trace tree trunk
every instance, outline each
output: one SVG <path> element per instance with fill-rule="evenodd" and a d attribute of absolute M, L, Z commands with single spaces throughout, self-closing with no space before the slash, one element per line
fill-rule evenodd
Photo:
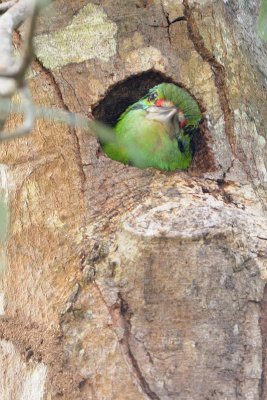
<path fill-rule="evenodd" d="M 0 252 L 2 262 L 0 382 L 1 399 L 132 400 L 148 399 L 215 400 L 263 400 L 267 398 L 267 292 L 264 288 L 267 277 L 266 152 L 267 116 L 266 110 L 267 48 L 256 35 L 257 0 L 202 1 L 197 4 L 187 0 L 123 1 L 56 0 L 40 19 L 35 40 L 37 57 L 29 74 L 33 96 L 39 105 L 65 109 L 94 117 L 112 124 L 124 109 L 160 81 L 174 82 L 187 89 L 198 101 L 204 116 L 196 144 L 196 155 L 189 171 L 170 173 L 126 166 L 106 158 L 95 138 L 83 132 L 52 121 L 39 120 L 32 135 L 1 145 L 1 192 L 8 197 L 10 212 L 10 230 L 8 240 Z M 8 122 L 11 129 L 19 121 L 15 117 Z"/>

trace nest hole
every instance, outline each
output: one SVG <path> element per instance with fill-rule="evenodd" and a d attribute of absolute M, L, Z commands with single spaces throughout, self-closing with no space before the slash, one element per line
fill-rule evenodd
<path fill-rule="evenodd" d="M 92 106 L 92 114 L 95 119 L 101 121 L 110 126 L 114 126 L 120 116 L 126 109 L 129 106 L 137 101 L 146 94 L 149 89 L 158 84 L 163 82 L 176 84 L 189 92 L 192 97 L 197 101 L 202 113 L 206 111 L 201 104 L 188 90 L 183 84 L 176 82 L 171 78 L 158 71 L 150 70 L 145 72 L 129 77 L 124 80 L 117 83 L 109 88 L 104 98 Z M 216 165 L 213 153 L 211 147 L 212 138 L 207 126 L 205 119 L 203 119 L 195 136 L 194 141 L 195 154 L 189 170 L 191 174 L 201 174 L 205 172 L 216 171 Z"/>

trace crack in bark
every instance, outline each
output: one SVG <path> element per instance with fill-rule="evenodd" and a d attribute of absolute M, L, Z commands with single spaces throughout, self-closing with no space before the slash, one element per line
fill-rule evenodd
<path fill-rule="evenodd" d="M 173 20 L 174 21 L 169 21 L 169 18 L 167 13 L 165 14 L 164 14 L 167 20 L 167 25 L 157 24 L 151 24 L 145 23 L 146 26 L 157 28 L 161 28 L 168 29 L 168 33 L 169 35 L 169 30 L 170 26 L 176 22 L 182 21 L 186 21 L 186 18 L 183 16 L 178 17 Z M 170 41 L 170 36 L 169 39 Z"/>
<path fill-rule="evenodd" d="M 33 62 L 33 67 L 35 63 L 35 65 L 44 73 L 47 78 L 51 83 L 55 91 L 59 101 L 61 107 L 66 111 L 70 112 L 69 108 L 64 101 L 64 99 L 61 91 L 53 73 L 49 69 L 45 67 L 41 61 L 36 57 Z M 78 165 L 81 182 L 81 192 L 84 193 L 85 191 L 86 176 L 83 168 L 83 164 L 81 155 L 81 151 L 79 139 L 75 128 L 69 127 L 69 131 L 73 139 L 75 157 Z M 20 34 L 19 35 L 20 38 Z"/>
<path fill-rule="evenodd" d="M 228 94 L 226 83 L 226 75 L 224 66 L 218 62 L 210 50 L 205 47 L 204 40 L 200 33 L 196 22 L 193 16 L 193 11 L 189 4 L 188 0 L 183 0 L 184 12 L 187 22 L 187 27 L 189 36 L 197 52 L 202 58 L 204 61 L 208 62 L 213 72 L 218 95 L 221 108 L 223 113 L 225 125 L 225 132 L 234 157 L 239 160 L 243 167 L 245 172 L 250 179 L 253 188 L 261 203 L 264 210 L 266 210 L 266 203 L 257 185 L 255 185 L 253 176 L 246 161 L 246 155 L 242 149 L 241 150 L 242 154 L 237 154 L 234 133 L 234 114 L 229 105 Z M 258 175 L 258 170 L 256 167 L 256 171 Z M 233 162 L 230 167 L 232 168 Z M 258 178 L 260 181 L 259 175 Z"/>
<path fill-rule="evenodd" d="M 106 307 L 111 318 L 113 327 L 117 328 L 123 332 L 122 334 L 116 332 L 126 362 L 132 374 L 135 378 L 137 384 L 140 390 L 151 400 L 160 400 L 156 393 L 151 390 L 148 383 L 143 375 L 141 370 L 135 357 L 131 349 L 129 341 L 131 334 L 131 321 L 132 313 L 129 309 L 128 303 L 124 300 L 120 292 L 118 292 L 118 298 L 117 302 L 110 307 L 107 303 L 99 286 L 95 280 L 93 282 L 101 298 Z"/>
<path fill-rule="evenodd" d="M 226 180 L 227 174 L 229 174 L 231 169 L 233 168 L 234 164 L 234 160 L 232 160 L 230 166 L 226 169 L 228 170 L 224 171 L 223 176 L 223 180 Z"/>
<path fill-rule="evenodd" d="M 234 119 L 233 112 L 230 107 L 228 98 L 226 82 L 226 75 L 224 66 L 217 61 L 215 57 L 211 52 L 205 45 L 203 38 L 200 33 L 197 25 L 193 15 L 192 9 L 189 5 L 188 0 L 183 0 L 183 2 L 189 37 L 193 43 L 194 46 L 197 52 L 201 57 L 204 61 L 208 62 L 213 72 L 216 87 L 219 98 L 220 105 L 224 116 L 225 128 L 226 135 L 234 155 L 236 155 L 235 147 L 234 134 Z"/>
<path fill-rule="evenodd" d="M 168 27 L 170 23 L 169 20 L 169 15 L 165 10 L 162 0 L 161 0 L 160 4 L 161 6 L 162 12 L 165 18 L 166 18 L 167 23 Z"/>
<path fill-rule="evenodd" d="M 86 177 L 86 176 L 85 172 L 83 168 L 83 163 L 81 154 L 81 150 L 79 138 L 76 131 L 76 128 L 71 128 L 70 126 L 70 132 L 74 140 L 74 151 L 79 169 L 80 173 L 81 183 L 81 191 L 83 195 L 85 191 Z M 48 74 L 49 73 L 54 84 L 57 89 L 57 91 L 59 94 L 63 106 L 66 111 L 71 112 L 68 106 L 65 104 L 62 93 L 61 92 L 58 83 L 57 83 L 55 78 L 51 71 L 48 70 Z M 64 81 L 68 83 L 66 80 Z M 63 76 L 62 79 L 64 79 Z"/>
<path fill-rule="evenodd" d="M 79 138 L 78 136 L 75 128 L 70 128 L 70 131 L 73 137 L 74 141 L 75 150 L 75 154 L 76 158 L 80 173 L 81 185 L 81 193 L 84 194 L 85 192 L 86 176 L 85 172 L 83 168 L 83 164 L 81 154 L 81 148 Z"/>
<path fill-rule="evenodd" d="M 181 16 L 180 16 L 176 18 L 172 21 L 170 21 L 169 14 L 170 13 L 166 12 L 163 4 L 162 1 L 160 3 L 162 11 L 163 14 L 166 19 L 167 24 L 166 26 L 162 26 L 163 28 L 167 28 L 168 39 L 170 44 L 171 44 L 170 26 L 176 22 L 185 21 L 186 21 L 186 19 L 185 15 Z M 157 27 L 156 25 L 155 27 Z"/>
<path fill-rule="evenodd" d="M 58 98 L 61 107 L 66 111 L 70 112 L 69 107 L 65 104 L 63 96 L 58 84 L 56 81 L 55 77 L 52 72 L 52 71 L 45 67 L 41 61 L 36 57 L 35 58 L 32 63 L 33 67 L 35 67 L 44 73 L 44 74 L 50 82 L 54 89 Z M 75 128 L 68 127 L 71 135 L 72 135 L 74 144 L 74 152 L 76 159 L 78 165 L 81 182 L 81 189 L 82 195 L 85 191 L 86 175 L 83 168 L 83 164 L 81 155 L 81 151 L 79 139 Z M 14 44 L 18 47 L 22 47 L 22 39 L 20 31 L 15 31 L 13 37 Z"/>
<path fill-rule="evenodd" d="M 85 202 L 86 180 L 86 176 L 83 165 L 83 160 L 82 160 L 80 143 L 78 135 L 75 127 L 68 126 L 68 131 L 72 140 L 73 150 L 74 156 L 76 160 L 77 164 L 78 171 L 78 175 L 80 178 L 80 192 L 81 190 L 83 208 L 85 209 Z M 53 73 L 43 65 L 39 59 L 35 58 L 32 65 L 36 64 L 38 68 L 42 71 L 50 82 L 54 89 L 58 98 L 60 105 L 65 111 L 70 112 L 70 110 L 64 100 L 62 93 Z M 86 216 L 84 212 L 82 218 L 83 221 L 81 226 L 83 234 L 83 239 L 82 243 L 85 243 L 84 236 L 84 232 L 86 224 Z"/>
<path fill-rule="evenodd" d="M 82 157 L 81 154 L 81 148 L 79 138 L 75 127 L 68 127 L 69 133 L 72 139 L 73 149 L 74 154 L 77 164 L 78 170 L 78 174 L 80 178 L 80 190 L 82 195 L 82 199 L 84 210 L 85 208 L 85 196 L 84 196 L 86 188 L 85 189 L 86 183 L 86 175 L 84 170 Z M 45 75 L 50 82 L 54 89 L 58 98 L 61 107 L 67 112 L 71 112 L 69 108 L 65 102 L 61 91 L 59 86 L 52 71 L 45 67 L 39 59 L 35 58 L 33 62 Z M 86 225 L 86 217 L 84 212 L 83 219 L 83 232 Z"/>
<path fill-rule="evenodd" d="M 109 310 L 114 326 L 120 328 L 123 332 L 122 336 L 119 340 L 127 363 L 138 384 L 138 385 L 141 390 L 149 399 L 154 400 L 161 400 L 156 393 L 152 391 L 146 379 L 143 375 L 138 363 L 131 349 L 130 342 L 129 344 L 131 333 L 131 321 L 132 314 L 127 303 L 123 298 L 120 292 L 118 294 L 118 302 L 111 307 L 109 307 Z"/>

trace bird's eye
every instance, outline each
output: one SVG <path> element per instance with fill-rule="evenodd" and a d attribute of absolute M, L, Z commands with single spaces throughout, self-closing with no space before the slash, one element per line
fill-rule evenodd
<path fill-rule="evenodd" d="M 157 92 L 154 92 L 150 94 L 148 98 L 149 103 L 150 102 L 154 101 L 157 97 Z"/>

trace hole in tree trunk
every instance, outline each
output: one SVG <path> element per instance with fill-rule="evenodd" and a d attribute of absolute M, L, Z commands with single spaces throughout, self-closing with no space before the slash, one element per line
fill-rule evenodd
<path fill-rule="evenodd" d="M 187 90 L 183 84 L 175 82 L 174 80 L 160 72 L 154 70 L 150 70 L 143 73 L 137 74 L 117 83 L 109 89 L 104 98 L 92 107 L 92 113 L 95 119 L 103 122 L 110 126 L 114 126 L 121 114 L 125 111 L 127 107 L 133 104 L 146 94 L 149 89 L 162 82 L 173 83 Z M 200 174 L 208 171 L 212 171 L 216 170 L 214 157 L 210 145 L 212 139 L 205 120 L 203 120 L 200 124 L 195 136 L 194 141 L 195 154 L 194 155 L 193 161 L 189 169 L 191 174 Z M 205 110 L 197 100 L 200 109 L 203 113 Z"/>

